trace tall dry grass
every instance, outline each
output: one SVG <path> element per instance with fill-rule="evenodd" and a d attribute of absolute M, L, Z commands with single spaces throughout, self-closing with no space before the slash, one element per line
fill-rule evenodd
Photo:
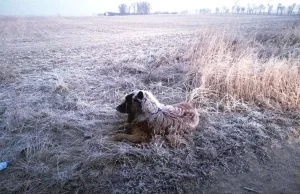
<path fill-rule="evenodd" d="M 259 57 L 260 49 L 265 46 L 253 38 L 245 40 L 235 32 L 229 31 L 215 31 L 207 30 L 199 33 L 197 39 L 190 52 L 191 64 L 191 69 L 188 75 L 189 79 L 189 83 L 192 88 L 191 100 L 198 102 L 204 101 L 208 99 L 214 100 L 222 104 L 222 109 L 227 106 L 226 110 L 230 110 L 238 108 L 246 108 L 245 104 L 249 104 L 277 109 L 286 110 L 296 109 L 300 108 L 300 63 L 299 57 L 295 56 L 285 57 L 272 55 L 268 57 Z M 299 32 L 299 28 L 289 30 L 289 37 L 296 36 Z M 290 38 L 282 39 L 286 41 Z"/>

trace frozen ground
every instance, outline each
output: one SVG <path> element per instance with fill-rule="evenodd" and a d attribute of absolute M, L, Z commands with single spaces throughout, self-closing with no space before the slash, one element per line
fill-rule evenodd
<path fill-rule="evenodd" d="M 189 95 L 187 76 L 189 59 L 186 53 L 199 31 L 207 28 L 222 32 L 227 28 L 234 28 L 246 38 L 257 34 L 278 32 L 294 24 L 300 19 L 294 17 L 258 16 L 249 17 L 219 16 L 177 15 L 173 16 L 142 16 L 67 18 L 62 17 L 32 18 L 0 17 L 0 161 L 11 161 L 9 167 L 0 174 L 0 193 L 256 193 L 291 193 L 298 194 L 300 190 L 300 153 L 299 149 L 300 121 L 299 111 L 287 112 L 263 109 L 255 107 L 239 112 L 212 112 L 199 106 L 201 122 L 188 147 L 182 150 L 165 147 L 155 142 L 146 147 L 141 147 L 123 142 L 111 142 L 106 139 L 107 135 L 125 121 L 125 116 L 116 113 L 115 108 L 127 92 L 137 88 L 150 90 L 162 101 L 169 104 L 188 99 Z"/>

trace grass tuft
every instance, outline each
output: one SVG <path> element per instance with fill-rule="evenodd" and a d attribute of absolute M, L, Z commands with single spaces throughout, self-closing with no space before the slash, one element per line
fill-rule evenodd
<path fill-rule="evenodd" d="M 256 44 L 248 42 L 240 42 L 240 38 L 234 32 L 229 36 L 219 32 L 204 31 L 197 36 L 197 41 L 192 47 L 190 55 L 191 61 L 190 71 L 188 74 L 190 87 L 193 89 L 192 94 L 192 100 L 200 102 L 205 96 L 215 98 L 215 100 L 226 104 L 231 104 L 234 111 L 236 106 L 239 102 L 275 109 L 289 110 L 300 109 L 300 63 L 298 58 L 282 58 L 273 56 L 262 59 L 258 57 Z"/>

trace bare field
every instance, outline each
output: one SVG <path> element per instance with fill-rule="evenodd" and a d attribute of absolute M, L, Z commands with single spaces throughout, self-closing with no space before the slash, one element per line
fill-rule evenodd
<path fill-rule="evenodd" d="M 10 161 L 8 168 L 0 172 L 0 193 L 252 193 L 300 193 L 300 140 L 300 19 L 295 17 L 259 16 L 207 16 L 187 15 L 157 16 L 93 17 L 40 17 L 0 17 L 0 161 Z M 125 94 L 135 89 L 151 90 L 165 105 L 184 100 L 191 100 L 200 112 L 200 124 L 186 149 L 173 149 L 155 139 L 148 145 L 143 146 L 109 140 L 107 136 L 126 120 L 126 115 L 119 114 L 114 110 Z"/>

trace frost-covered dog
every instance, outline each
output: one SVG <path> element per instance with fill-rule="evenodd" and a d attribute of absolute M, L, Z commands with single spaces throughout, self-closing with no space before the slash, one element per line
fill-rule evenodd
<path fill-rule="evenodd" d="M 179 137 L 184 135 L 193 133 L 197 126 L 199 122 L 199 116 L 197 111 L 193 108 L 191 104 L 186 102 L 182 102 L 177 104 L 169 105 L 164 105 L 159 102 L 150 92 L 142 90 L 137 90 L 127 95 L 126 96 L 124 102 L 117 107 L 117 110 L 122 113 L 128 113 L 128 118 L 127 122 L 125 126 L 129 131 L 129 133 L 120 133 L 113 136 L 113 139 L 117 141 L 124 141 L 122 140 L 138 143 L 148 142 L 153 136 L 158 135 L 168 137 Z"/>

